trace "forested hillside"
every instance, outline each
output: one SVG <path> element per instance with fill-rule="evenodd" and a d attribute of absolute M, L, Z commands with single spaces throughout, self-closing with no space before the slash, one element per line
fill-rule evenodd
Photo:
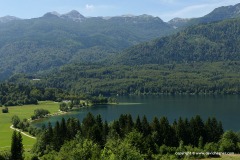
<path fill-rule="evenodd" d="M 239 94 L 240 89 L 239 84 L 240 38 L 240 18 L 232 19 L 189 27 L 178 33 L 160 38 L 131 47 L 121 52 L 121 50 L 129 46 L 164 34 L 171 30 L 171 27 L 158 18 L 146 15 L 138 16 L 125 16 L 105 18 L 100 17 L 86 18 L 75 11 L 65 15 L 59 15 L 55 13 L 48 13 L 39 18 L 27 20 L 14 20 L 7 23 L 0 23 L 0 33 L 1 37 L 0 44 L 1 65 L 0 70 L 1 74 L 0 78 L 3 79 L 10 77 L 9 82 L 27 85 L 29 84 L 44 88 L 57 88 L 66 90 L 73 94 L 78 93 L 85 93 L 98 96 L 100 94 L 106 95 L 117 94 Z M 209 14 L 219 13 L 223 10 L 220 8 Z M 41 81 L 33 81 L 34 77 Z M 234 9 L 237 10 L 237 4 Z"/>
<path fill-rule="evenodd" d="M 233 6 L 224 6 L 214 9 L 213 11 L 206 15 L 202 17 L 196 18 L 185 19 L 181 18 L 175 18 L 169 21 L 168 23 L 173 26 L 181 29 L 182 28 L 193 25 L 197 25 L 203 23 L 207 23 L 219 21 L 234 18 L 239 18 L 240 16 L 240 4 L 237 4 Z"/>
<path fill-rule="evenodd" d="M 180 31 L 186 26 L 190 26 L 202 23 L 210 22 L 239 17 L 239 4 L 232 6 L 220 7 L 203 17 L 192 19 L 176 19 L 168 23 L 163 22 L 160 18 L 147 15 L 134 16 L 98 17 L 85 17 L 76 11 L 72 11 L 66 14 L 61 14 L 54 12 L 50 12 L 39 18 L 27 19 L 21 19 L 9 16 L 0 18 L 0 64 L 0 80 L 6 79 L 14 73 L 34 73 L 40 71 L 44 71 L 71 63 L 79 63 L 83 64 L 96 63 L 103 63 L 111 61 L 122 50 L 137 44 L 148 41 Z M 142 45 L 132 48 L 124 55 L 117 60 L 122 64 L 131 64 L 134 59 L 139 62 L 133 62 L 133 64 L 160 63 L 164 63 L 174 61 L 187 61 L 221 59 L 231 59 L 235 58 L 237 50 L 235 46 L 237 43 L 239 20 L 232 20 L 209 25 L 191 27 L 182 32 L 171 37 L 165 38 L 148 43 L 146 48 Z M 142 55 L 137 53 L 141 51 Z M 152 57 L 155 57 L 153 61 Z M 140 59 L 144 59 L 144 62 Z"/>
<path fill-rule="evenodd" d="M 166 37 L 161 38 L 150 42 L 132 47 L 121 54 L 116 60 L 118 64 L 136 65 L 147 64 L 163 64 L 176 62 L 177 63 L 202 62 L 224 61 L 229 60 L 240 60 L 240 49 L 239 45 L 240 41 L 239 34 L 240 36 L 240 19 L 232 19 L 214 23 L 206 24 L 190 27 L 174 35 Z"/>
<path fill-rule="evenodd" d="M 14 83 L 29 84 L 44 88 L 45 87 L 61 88 L 68 91 L 73 94 L 85 93 L 97 96 L 101 94 L 108 96 L 112 94 L 116 95 L 136 94 L 136 95 L 143 94 L 240 94 L 240 61 L 228 61 L 226 62 L 203 62 L 183 64 L 148 65 L 130 66 L 116 65 L 118 66 L 90 65 L 83 65 L 77 64 L 64 66 L 59 69 L 52 72 L 37 75 L 37 78 L 41 77 L 41 81 L 34 81 L 26 75 L 17 75 L 10 78 L 9 81 Z"/>
<path fill-rule="evenodd" d="M 108 56 L 113 55 L 117 52 L 123 49 L 141 42 L 147 41 L 169 33 L 173 28 L 159 18 L 146 15 L 129 17 L 113 17 L 109 19 L 105 19 L 100 17 L 86 18 L 75 11 L 60 17 L 52 13 L 46 13 L 43 17 L 26 20 L 13 20 L 7 23 L 0 23 L 0 64 L 0 79 L 3 79 L 14 73 L 30 73 L 38 71 L 42 71 L 61 66 L 65 64 L 74 62 L 85 63 L 91 63 L 104 61 Z M 80 17 L 82 21 L 75 21 Z"/>
<path fill-rule="evenodd" d="M 4 105 L 5 106 L 14 106 L 28 104 L 38 104 L 38 101 L 44 100 L 61 101 L 67 94 L 63 91 L 59 89 L 53 88 L 43 88 L 18 84 L 18 85 L 11 83 L 3 83 L 1 84 L 0 85 L 0 106 Z"/>

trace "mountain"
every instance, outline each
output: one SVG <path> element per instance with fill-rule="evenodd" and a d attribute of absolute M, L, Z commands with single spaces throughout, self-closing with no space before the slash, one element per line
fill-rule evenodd
<path fill-rule="evenodd" d="M 0 23 L 7 23 L 15 20 L 19 20 L 21 19 L 13 16 L 3 16 L 5 17 L 0 17 Z"/>
<path fill-rule="evenodd" d="M 188 26 L 195 25 L 203 23 L 209 23 L 223 20 L 227 19 L 240 17 L 240 3 L 233 6 L 224 6 L 214 9 L 213 11 L 206 15 L 202 17 L 198 18 L 187 19 L 179 18 L 175 18 L 169 21 L 168 23 L 173 26 L 177 28 L 180 28 Z"/>
<path fill-rule="evenodd" d="M 79 11 L 73 10 L 72 11 L 66 14 L 61 15 L 59 16 L 66 19 L 70 19 L 76 22 L 81 22 L 85 20 L 85 17 L 78 12 Z"/>
<path fill-rule="evenodd" d="M 167 22 L 175 28 L 177 28 L 181 27 L 186 26 L 186 25 L 190 20 L 191 22 L 191 19 L 185 18 L 175 18 L 171 20 L 169 22 Z"/>
<path fill-rule="evenodd" d="M 218 61 L 235 60 L 240 60 L 240 18 L 199 25 L 190 27 L 174 35 L 162 38 L 146 43 L 135 46 L 128 49 L 117 57 L 115 61 L 119 64 L 135 65 L 148 64 L 155 64 L 178 63 L 208 62 Z"/>
<path fill-rule="evenodd" d="M 69 13 L 63 14 L 62 15 L 57 12 L 53 11 L 54 12 L 49 12 L 44 15 L 44 17 L 57 17 L 62 18 L 67 20 L 71 20 L 77 22 L 81 22 L 85 20 L 86 18 L 77 11 L 75 10 L 70 11 Z"/>
<path fill-rule="evenodd" d="M 1 58 L 0 75 L 1 78 L 6 77 L 16 72 L 27 73 L 32 73 L 58 67 L 68 63 L 76 62 L 87 63 L 91 62 L 92 63 L 103 61 L 120 51 L 138 43 L 151 40 L 153 39 L 171 33 L 172 27 L 160 19 L 160 18 L 147 15 L 135 16 L 127 16 L 111 17 L 110 19 L 106 19 L 99 17 L 86 18 L 77 11 L 73 11 L 62 15 L 56 12 L 50 12 L 39 18 L 15 21 L 10 21 L 7 23 L 0 23 L 0 54 Z"/>
<path fill-rule="evenodd" d="M 224 20 L 224 19 L 235 18 L 240 17 L 240 3 L 238 4 L 237 4 L 233 6 L 226 6 L 220 7 L 215 9 L 210 13 L 201 18 L 198 19 L 199 22 L 202 23 L 217 21 Z"/>
<path fill-rule="evenodd" d="M 109 64 L 113 60 L 114 63 L 123 64 L 150 64 L 148 63 L 161 64 L 171 62 L 179 62 L 219 60 L 223 60 L 227 59 L 232 60 L 234 56 L 238 59 L 238 45 L 236 47 L 238 31 L 238 20 L 227 21 L 216 23 L 211 22 L 237 17 L 239 16 L 239 4 L 233 6 L 221 7 L 214 10 L 214 11 L 203 17 L 195 19 L 184 19 L 178 18 L 173 20 L 168 23 L 163 22 L 160 18 L 145 14 L 137 16 L 127 15 L 112 17 L 86 17 L 74 10 L 65 14 L 60 14 L 56 12 L 50 12 L 41 17 L 37 18 L 21 20 L 15 20 L 18 18 L 5 18 L 4 23 L 0 23 L 0 64 L 0 79 L 5 79 L 15 73 L 31 73 L 44 72 L 67 64 L 76 63 L 84 64 L 97 63 Z M 180 33 L 171 35 L 178 32 L 187 26 L 198 25 L 198 26 L 188 28 Z M 160 39 L 148 43 L 146 42 L 160 37 Z M 200 25 L 200 23 L 212 23 L 206 25 Z M 146 44 L 137 45 L 144 42 Z M 129 47 L 133 48 L 127 49 Z"/>

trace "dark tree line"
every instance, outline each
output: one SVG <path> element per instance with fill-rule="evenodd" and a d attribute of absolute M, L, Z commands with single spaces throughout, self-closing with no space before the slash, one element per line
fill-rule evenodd
<path fill-rule="evenodd" d="M 59 122 L 57 121 L 53 128 L 50 122 L 46 127 L 44 126 L 42 131 L 33 150 L 40 155 L 44 155 L 44 153 L 48 153 L 51 151 L 59 151 L 66 141 L 72 140 L 78 135 L 85 139 L 89 139 L 95 143 L 103 149 L 110 137 L 125 140 L 131 133 L 138 134 L 143 137 L 141 141 L 137 139 L 132 139 L 130 143 L 139 150 L 141 154 L 145 154 L 150 156 L 159 152 L 157 148 L 164 145 L 170 147 L 177 147 L 181 144 L 187 146 L 199 147 L 199 145 L 203 146 L 209 143 L 217 143 L 223 134 L 223 130 L 221 122 L 217 121 L 216 118 L 208 118 L 208 120 L 204 122 L 200 116 L 195 116 L 189 120 L 180 118 L 171 124 L 166 117 L 161 117 L 159 120 L 156 116 L 150 123 L 144 115 L 141 119 L 139 115 L 134 122 L 131 115 L 121 115 L 118 120 L 116 120 L 111 123 L 103 122 L 100 115 L 94 116 L 90 113 L 89 113 L 83 120 L 81 124 L 78 119 L 71 118 L 66 121 L 64 118 Z"/>
<path fill-rule="evenodd" d="M 164 64 L 165 65 L 150 64 L 133 66 L 115 65 L 117 66 L 95 65 L 70 64 L 60 68 L 62 70 L 47 74 L 40 75 L 46 80 L 37 83 L 38 86 L 45 87 L 59 88 L 64 90 L 73 95 L 87 94 L 92 96 L 90 98 L 101 94 L 105 96 L 117 95 L 125 95 L 132 94 L 136 95 L 145 94 L 187 94 L 204 95 L 219 94 L 223 95 L 240 94 L 239 76 L 238 76 L 240 69 L 240 61 L 228 61 L 224 62 L 192 62 L 180 64 L 176 63 Z M 29 79 L 22 77 L 18 77 L 14 82 L 19 83 L 22 79 L 26 84 L 30 83 Z M 67 99 L 71 100 L 71 96 Z M 93 102 L 97 100 L 93 100 Z"/>
<path fill-rule="evenodd" d="M 0 105 L 8 106 L 12 106 L 28 104 L 38 104 L 38 101 L 42 100 L 46 100 L 61 101 L 63 97 L 67 95 L 67 94 L 62 91 L 63 90 L 52 88 L 44 88 L 38 87 L 31 85 L 27 85 L 8 83 L 1 83 L 0 86 Z"/>

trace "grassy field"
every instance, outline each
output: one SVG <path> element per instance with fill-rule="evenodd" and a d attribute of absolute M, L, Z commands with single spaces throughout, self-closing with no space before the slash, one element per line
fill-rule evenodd
<path fill-rule="evenodd" d="M 11 138 L 13 131 L 14 130 L 10 129 L 11 123 L 11 119 L 13 115 L 18 115 L 21 120 L 25 118 L 29 118 L 34 114 L 34 110 L 39 108 L 46 109 L 50 111 L 50 113 L 54 113 L 58 111 L 59 107 L 59 105 L 60 104 L 49 101 L 45 101 L 43 102 L 39 102 L 39 104 L 37 105 L 28 105 L 12 107 L 9 107 L 9 113 L 4 113 L 0 112 L 0 151 L 3 150 L 9 150 L 11 145 Z M 32 147 L 36 140 L 28 137 L 24 135 L 22 135 L 23 139 L 23 143 L 25 150 L 26 151 L 32 148 Z"/>

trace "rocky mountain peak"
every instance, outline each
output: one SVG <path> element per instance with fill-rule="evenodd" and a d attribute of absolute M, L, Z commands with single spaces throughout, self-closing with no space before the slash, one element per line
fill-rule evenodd
<path fill-rule="evenodd" d="M 69 12 L 60 16 L 61 18 L 70 19 L 77 22 L 81 22 L 86 18 L 78 12 L 79 11 L 73 10 Z"/>

